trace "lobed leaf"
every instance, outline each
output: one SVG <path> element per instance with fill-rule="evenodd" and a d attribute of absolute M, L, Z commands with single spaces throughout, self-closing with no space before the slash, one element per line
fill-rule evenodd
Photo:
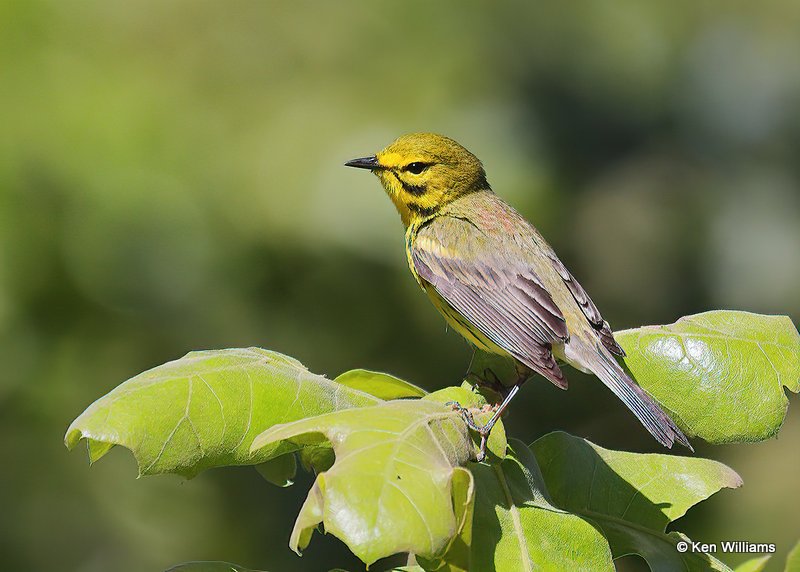
<path fill-rule="evenodd" d="M 292 450 L 288 446 L 267 448 L 251 453 L 250 446 L 254 437 L 273 425 L 343 409 L 373 405 L 381 401 L 377 398 L 310 372 L 298 361 L 278 353 L 256 348 L 191 352 L 182 358 L 154 368 L 130 379 L 93 403 L 69 426 L 64 441 L 70 450 L 82 439 L 87 439 L 90 461 L 95 462 L 117 444 L 130 449 L 137 461 L 140 474 L 175 473 L 190 477 L 205 469 L 218 466 L 257 464 Z"/>
<path fill-rule="evenodd" d="M 741 485 L 741 479 L 733 470 L 715 461 L 658 454 L 641 454 L 608 450 L 560 431 L 540 437 L 531 447 L 538 461 L 555 505 L 592 522 L 602 530 L 610 545 L 615 558 L 630 554 L 637 554 L 643 557 L 654 571 L 688 570 L 730 570 L 712 556 L 690 552 L 680 553 L 677 549 L 678 542 L 689 540 L 677 533 L 665 533 L 666 525 L 682 516 L 690 507 L 724 488 L 735 488 Z"/>
<path fill-rule="evenodd" d="M 471 474 L 460 467 L 476 454 L 475 443 L 459 413 L 435 400 L 426 398 L 421 400 L 397 400 L 355 410 L 345 410 L 273 427 L 257 437 L 253 444 L 254 452 L 288 440 L 296 447 L 319 443 L 323 440 L 330 442 L 335 454 L 334 465 L 327 471 L 319 474 L 298 516 L 290 541 L 291 548 L 298 552 L 307 546 L 317 525 L 323 523 L 326 531 L 338 537 L 363 561 L 369 565 L 379 559 L 399 552 L 411 552 L 425 558 L 435 558 L 443 553 L 463 526 L 471 492 Z M 491 414 L 487 412 L 477 416 L 482 421 Z"/>
<path fill-rule="evenodd" d="M 624 361 L 638 383 L 669 411 L 675 420 L 688 435 L 700 437 L 712 443 L 749 442 L 767 439 L 777 433 L 785 417 L 788 405 L 784 387 L 793 392 L 800 392 L 800 334 L 787 316 L 768 316 L 736 311 L 713 311 L 683 318 L 670 325 L 644 327 L 615 333 L 615 337 L 628 354 Z"/>

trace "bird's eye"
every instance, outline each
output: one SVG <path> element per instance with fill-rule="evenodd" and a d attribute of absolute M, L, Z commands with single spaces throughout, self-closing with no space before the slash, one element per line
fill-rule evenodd
<path fill-rule="evenodd" d="M 412 162 L 405 167 L 405 170 L 410 172 L 413 174 L 421 174 L 428 166 L 428 164 L 421 162 Z"/>

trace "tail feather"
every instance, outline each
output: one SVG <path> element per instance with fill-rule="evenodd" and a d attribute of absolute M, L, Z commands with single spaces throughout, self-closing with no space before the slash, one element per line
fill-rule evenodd
<path fill-rule="evenodd" d="M 674 442 L 678 442 L 690 450 L 694 451 L 687 438 L 674 422 L 648 394 L 628 376 L 616 361 L 602 346 L 598 346 L 593 355 L 598 356 L 589 367 L 595 374 L 634 414 L 649 432 L 665 447 L 671 448 Z"/>

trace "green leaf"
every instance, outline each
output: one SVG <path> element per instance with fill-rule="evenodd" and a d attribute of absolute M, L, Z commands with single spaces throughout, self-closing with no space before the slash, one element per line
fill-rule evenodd
<path fill-rule="evenodd" d="M 440 559 L 429 560 L 417 555 L 410 555 L 409 563 L 422 563 L 427 570 L 435 570 L 439 572 L 469 572 L 470 566 L 472 544 L 472 532 L 474 517 L 475 495 L 475 485 L 472 473 L 463 467 L 457 467 L 454 472 L 451 492 L 457 525 L 456 531 L 444 552 L 445 556 Z M 416 567 L 412 569 L 422 571 L 423 567 Z"/>
<path fill-rule="evenodd" d="M 735 488 L 741 485 L 741 479 L 733 470 L 718 462 L 703 459 L 654 454 L 640 454 L 608 450 L 560 431 L 540 437 L 532 446 L 555 505 L 582 517 L 599 526 L 608 540 L 615 558 L 630 554 L 638 554 L 646 559 L 653 571 L 689 570 L 729 570 L 725 565 L 710 556 L 689 551 L 682 553 L 677 550 L 678 542 L 689 540 L 677 533 L 664 533 L 668 524 L 684 515 L 689 508 L 725 487 Z"/>
<path fill-rule="evenodd" d="M 297 472 L 297 462 L 295 453 L 287 453 L 256 465 L 255 468 L 264 479 L 277 486 L 284 488 L 292 485 Z"/>
<path fill-rule="evenodd" d="M 416 398 L 423 397 L 427 392 L 421 388 L 389 374 L 362 369 L 355 369 L 344 373 L 335 378 L 336 382 L 369 394 L 384 400 L 407 398 Z"/>
<path fill-rule="evenodd" d="M 194 562 L 189 562 L 177 565 L 168 569 L 166 572 L 265 572 L 251 569 L 227 562 L 221 561 L 196 561 Z"/>
<path fill-rule="evenodd" d="M 608 542 L 591 522 L 553 506 L 536 460 L 529 448 L 519 441 L 511 439 L 509 452 L 503 462 L 492 465 L 477 464 L 470 467 L 475 479 L 475 491 L 474 514 L 469 538 L 464 538 L 457 551 L 450 550 L 444 557 L 445 564 L 441 568 L 429 567 L 443 572 L 513 570 L 527 571 L 538 570 L 614 570 Z"/>
<path fill-rule="evenodd" d="M 453 503 L 462 503 L 471 475 L 459 467 L 476 455 L 476 447 L 461 416 L 451 408 L 432 400 L 392 400 L 376 406 L 340 411 L 271 428 L 255 439 L 252 449 L 273 448 L 277 442 L 289 440 L 296 446 L 319 443 L 324 439 L 332 444 L 336 457 L 332 468 L 318 476 L 298 516 L 290 541 L 290 547 L 298 552 L 307 546 L 317 524 L 324 523 L 325 531 L 339 537 L 366 565 L 398 552 L 412 552 L 426 558 L 433 558 L 444 552 L 462 524 Z M 489 416 L 489 412 L 478 415 L 480 422 Z"/>
<path fill-rule="evenodd" d="M 734 568 L 734 572 L 762 572 L 766 566 L 771 556 L 772 555 L 763 555 L 765 556 L 760 556 L 749 559 Z"/>
<path fill-rule="evenodd" d="M 288 447 L 264 449 L 252 454 L 249 447 L 254 437 L 273 425 L 347 408 L 375 405 L 380 399 L 311 373 L 297 361 L 278 353 L 256 348 L 191 352 L 182 358 L 152 369 L 125 382 L 95 402 L 70 425 L 65 437 L 66 446 L 71 449 L 83 438 L 87 439 L 90 461 L 96 461 L 115 445 L 121 445 L 131 450 L 137 461 L 140 475 L 172 472 L 191 477 L 205 469 L 218 466 L 257 464 L 292 450 Z"/>
<path fill-rule="evenodd" d="M 670 412 L 675 421 L 690 435 L 698 436 L 712 443 L 749 442 L 766 439 L 777 434 L 789 406 L 783 387 L 793 392 L 800 392 L 800 334 L 787 316 L 768 316 L 736 311 L 715 311 L 682 318 L 672 325 L 650 326 L 615 333 L 615 337 L 628 354 L 624 362 L 637 381 Z"/>
<path fill-rule="evenodd" d="M 800 542 L 798 542 L 790 552 L 787 558 L 786 567 L 786 572 L 800 572 Z"/>

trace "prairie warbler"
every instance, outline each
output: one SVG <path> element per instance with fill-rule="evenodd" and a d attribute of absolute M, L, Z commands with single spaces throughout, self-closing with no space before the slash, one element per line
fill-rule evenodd
<path fill-rule="evenodd" d="M 482 436 L 480 460 L 484 458 L 488 434 L 523 382 L 535 371 L 563 390 L 568 385 L 557 359 L 585 372 L 593 373 L 629 408 L 654 438 L 669 449 L 676 441 L 692 449 L 686 437 L 665 412 L 623 370 L 613 356 L 625 356 L 609 326 L 587 294 L 537 230 L 490 189 L 481 161 L 451 138 L 429 133 L 416 133 L 402 136 L 376 155 L 351 160 L 345 165 L 370 170 L 378 177 L 406 227 L 406 252 L 411 273 L 449 324 L 477 348 L 514 358 L 519 378 L 503 392 L 504 398 L 488 423 L 479 427 L 463 409 L 468 424 Z"/>

